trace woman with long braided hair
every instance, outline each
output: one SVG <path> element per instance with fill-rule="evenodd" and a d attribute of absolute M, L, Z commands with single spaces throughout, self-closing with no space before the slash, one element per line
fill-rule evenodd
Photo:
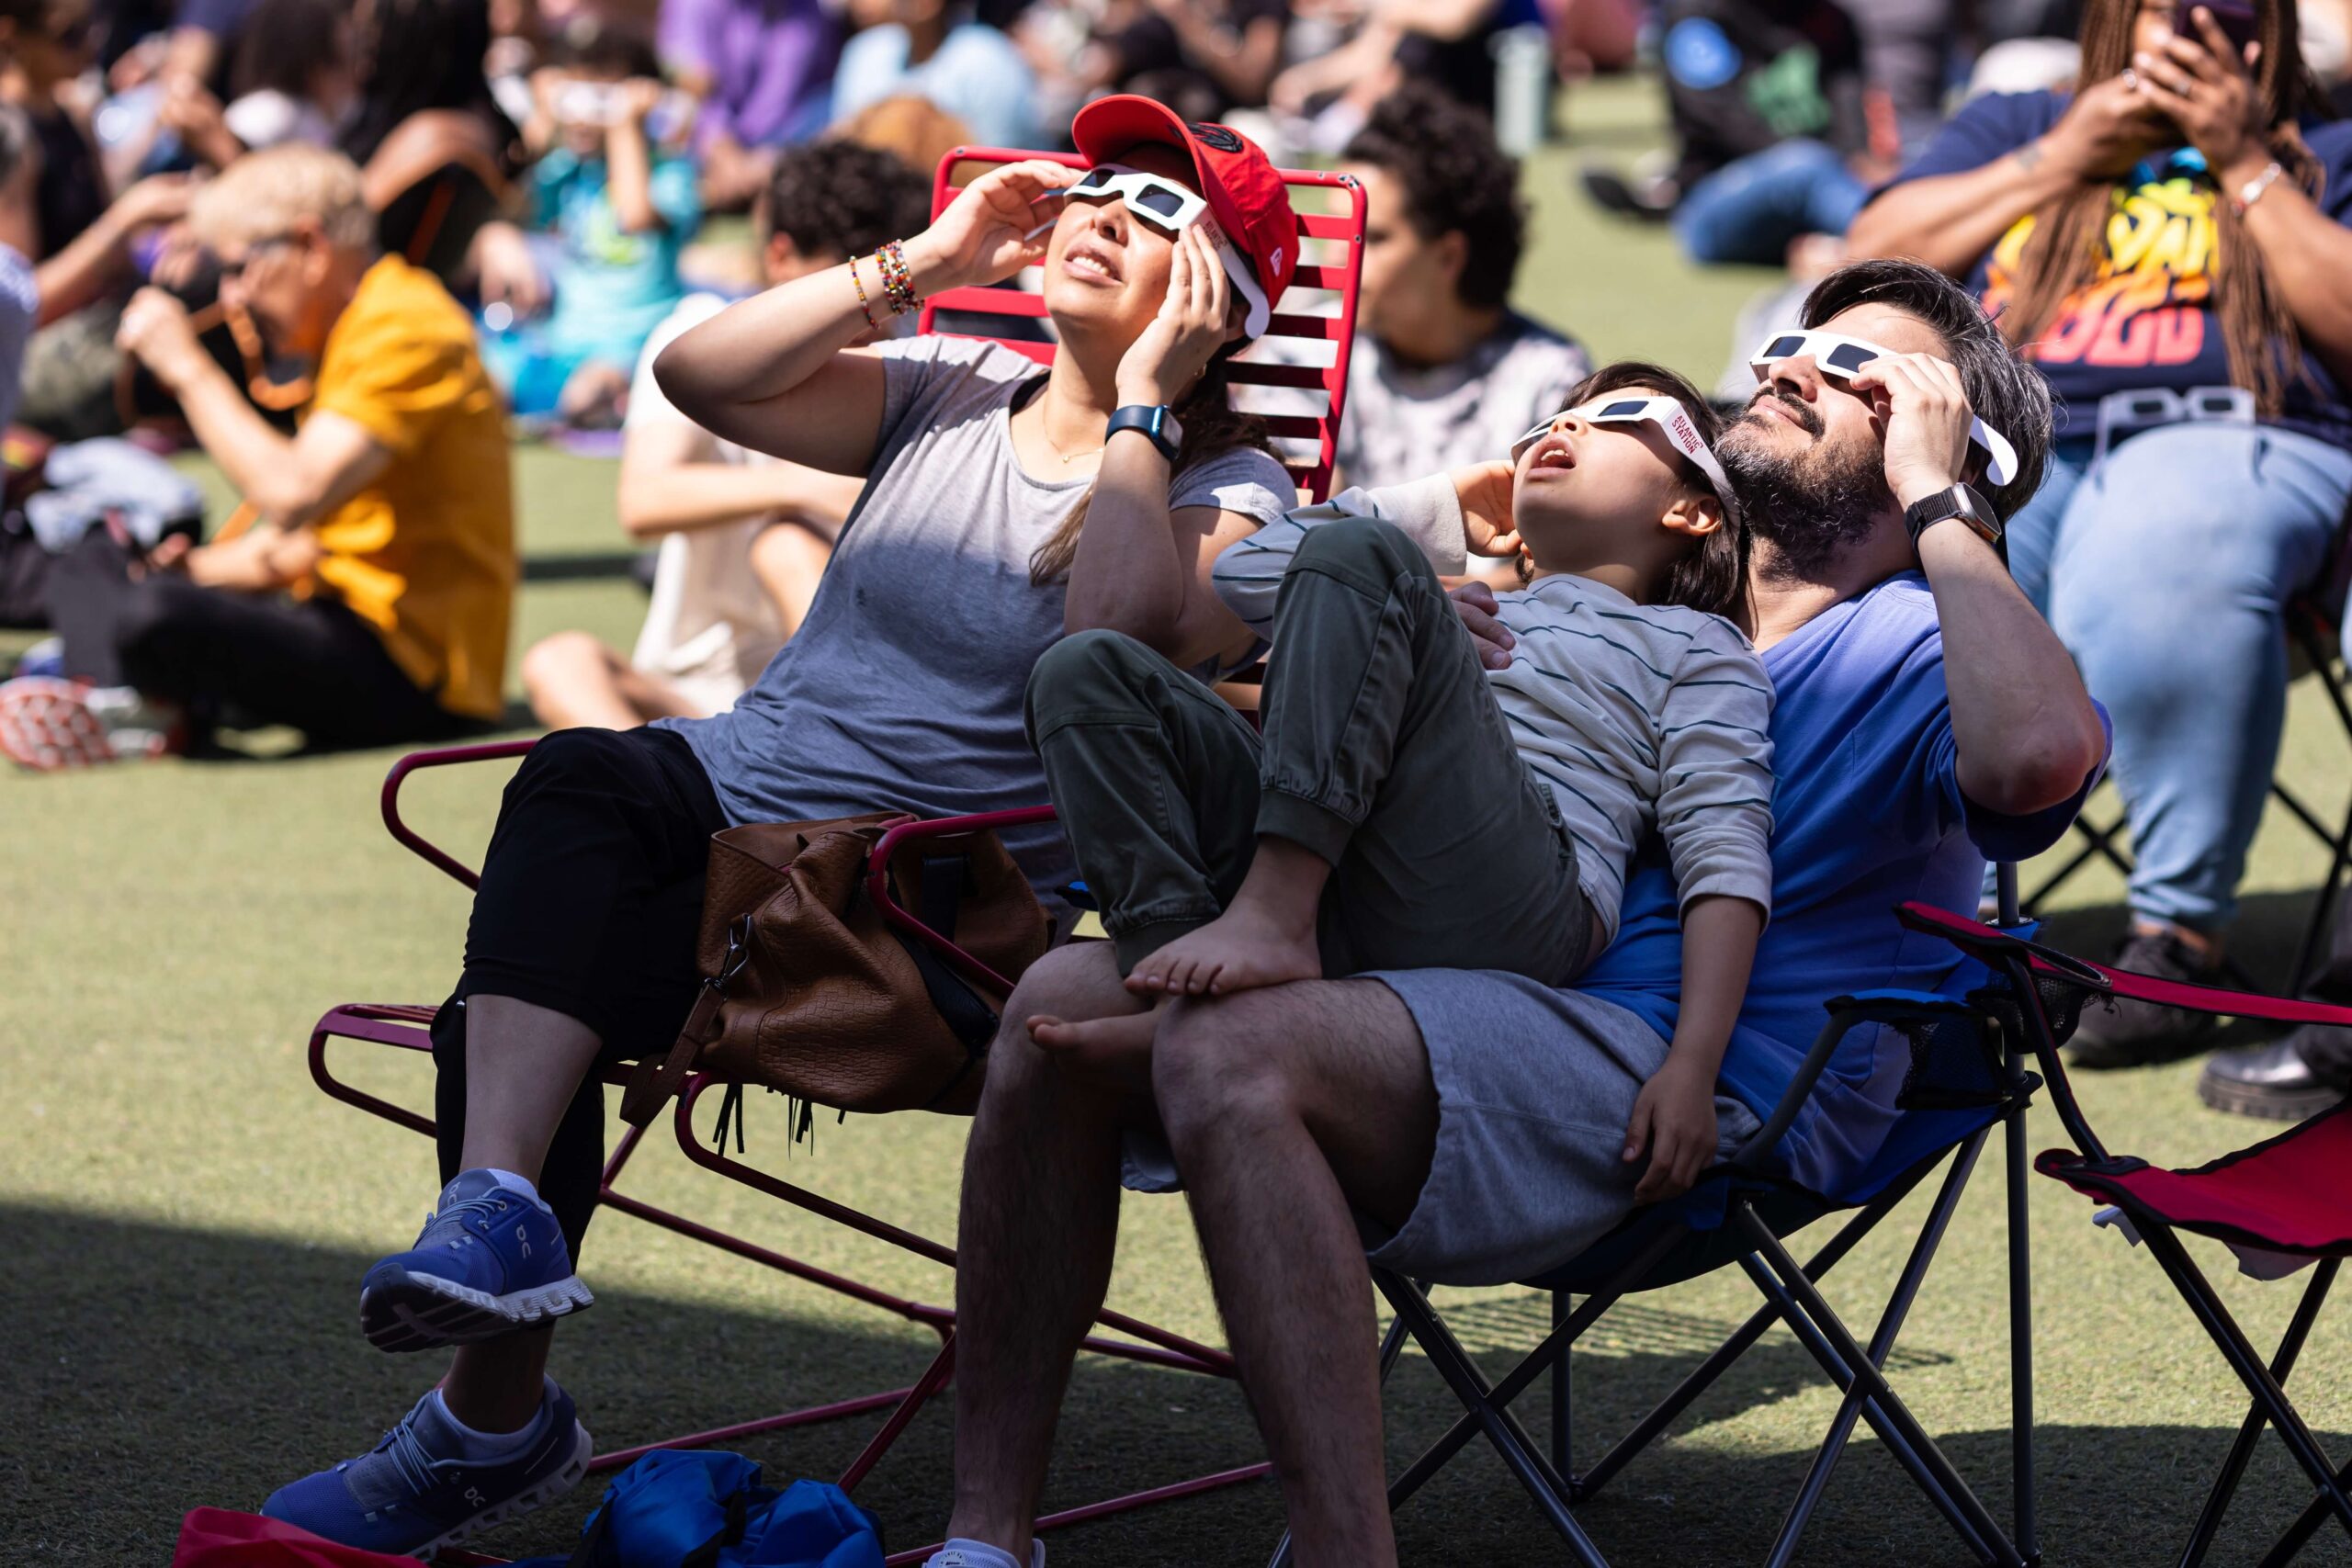
<path fill-rule="evenodd" d="M 2115 722 L 2114 775 L 2125 801 L 2136 862 L 2122 966 L 2188 980 L 2211 975 L 2280 742 L 2287 674 L 2284 605 L 2324 577 L 2352 489 L 2352 124 L 2332 122 L 2298 50 L 2297 0 L 2089 0 L 2081 33 L 2082 68 L 2074 92 L 1983 96 L 1962 110 L 1914 166 L 1868 207 L 1849 236 L 1861 254 L 1913 254 L 1971 284 L 2008 337 L 2042 370 L 2063 405 L 2045 488 L 2008 525 L 2011 570 L 2064 640 Z M 2085 1019 L 2075 1045 L 2084 1065 L 2127 1066 L 2187 1054 L 2210 1020 L 2132 1002 Z"/>

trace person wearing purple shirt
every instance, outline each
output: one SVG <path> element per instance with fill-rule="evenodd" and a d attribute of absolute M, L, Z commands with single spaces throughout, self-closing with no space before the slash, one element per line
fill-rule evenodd
<path fill-rule="evenodd" d="M 770 149 L 815 132 L 824 122 L 840 43 L 837 17 L 818 0 L 662 0 L 658 28 L 659 53 L 678 82 L 701 101 L 695 139 L 704 164 L 703 197 L 707 208 L 728 209 L 746 205 L 764 185 Z"/>

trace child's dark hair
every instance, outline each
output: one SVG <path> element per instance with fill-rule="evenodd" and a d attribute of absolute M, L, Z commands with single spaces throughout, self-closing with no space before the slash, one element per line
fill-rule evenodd
<path fill-rule="evenodd" d="M 316 85 L 317 73 L 343 64 L 345 57 L 345 17 L 348 7 L 339 0 L 258 0 L 239 37 L 230 77 L 231 96 L 238 98 L 257 91 L 273 90 L 297 99 L 307 99 Z"/>
<path fill-rule="evenodd" d="M 930 220 L 930 181 L 893 153 L 841 140 L 826 140 L 787 148 L 778 153 L 763 200 L 761 218 L 768 233 L 782 233 L 803 256 L 848 258 L 869 254 L 887 243 L 919 233 Z"/>
<path fill-rule="evenodd" d="M 567 25 L 547 51 L 547 64 L 583 73 L 619 78 L 662 79 L 661 63 L 651 40 L 639 30 L 583 15 Z"/>
<path fill-rule="evenodd" d="M 1457 231 L 1465 238 L 1466 257 L 1456 286 L 1462 303 L 1476 310 L 1500 307 L 1509 295 L 1525 241 L 1525 207 L 1518 192 L 1518 164 L 1503 153 L 1485 116 L 1427 84 L 1409 81 L 1375 105 L 1365 125 L 1346 146 L 1342 161 L 1372 164 L 1386 171 L 1403 186 L 1408 221 L 1423 238 L 1432 240 Z"/>
<path fill-rule="evenodd" d="M 1721 526 L 1696 539 L 1670 569 L 1658 600 L 1724 616 L 1736 616 L 1747 597 L 1748 533 L 1736 510 L 1725 509 Z M 1563 412 L 1614 392 L 1642 389 L 1672 397 L 1680 405 L 1709 450 L 1714 449 L 1724 429 L 1723 420 L 1702 392 L 1683 375 L 1650 361 L 1619 360 L 1600 367 L 1569 390 L 1562 406 Z M 1677 466 L 1695 495 L 1722 502 L 1710 482 L 1685 459 Z"/>

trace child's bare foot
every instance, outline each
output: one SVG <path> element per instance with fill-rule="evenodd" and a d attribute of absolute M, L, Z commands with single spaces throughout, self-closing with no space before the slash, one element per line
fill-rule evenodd
<path fill-rule="evenodd" d="M 1319 952 L 1311 924 L 1305 931 L 1267 916 L 1238 898 L 1232 907 L 1215 920 L 1154 952 L 1138 963 L 1125 982 L 1127 989 L 1139 995 L 1192 996 L 1231 994 L 1242 990 L 1322 977 Z"/>
<path fill-rule="evenodd" d="M 1156 1009 L 1131 1014 L 1073 1021 L 1048 1015 L 1034 1015 L 1025 1020 L 1032 1039 L 1069 1070 L 1087 1079 L 1148 1094 L 1150 1089 L 1151 1052 L 1159 1015 Z"/>

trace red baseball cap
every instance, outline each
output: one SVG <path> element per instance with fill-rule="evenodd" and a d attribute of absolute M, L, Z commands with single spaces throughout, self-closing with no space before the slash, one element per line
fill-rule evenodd
<path fill-rule="evenodd" d="M 1074 147 L 1091 164 L 1109 163 L 1136 145 L 1155 144 L 1178 148 L 1189 155 L 1218 232 L 1210 234 L 1228 261 L 1227 272 L 1249 303 L 1244 332 L 1252 338 L 1264 333 L 1273 303 L 1278 302 L 1296 272 L 1299 245 L 1297 223 L 1283 181 L 1258 145 L 1224 124 L 1188 123 L 1166 105 L 1138 95 L 1117 95 L 1096 99 L 1080 108 L 1070 128 Z"/>

